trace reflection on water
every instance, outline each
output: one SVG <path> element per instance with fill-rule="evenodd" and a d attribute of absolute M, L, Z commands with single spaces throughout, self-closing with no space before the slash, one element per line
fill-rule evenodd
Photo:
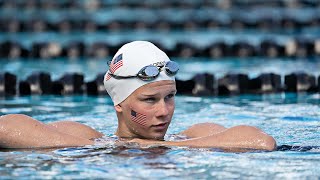
<path fill-rule="evenodd" d="M 183 177 L 198 178 L 199 174 L 202 178 L 215 176 L 227 178 L 240 177 L 250 175 L 253 177 L 265 177 L 276 174 L 285 177 L 288 172 L 293 173 L 291 168 L 299 168 L 299 173 L 294 173 L 298 177 L 313 176 L 318 169 L 320 157 L 319 158 L 320 147 L 282 145 L 278 147 L 278 151 L 270 152 L 265 152 L 229 153 L 213 149 L 193 149 L 178 147 L 168 148 L 164 147 L 140 148 L 130 148 L 123 146 L 106 145 L 104 146 L 93 146 L 74 148 L 68 148 L 53 150 L 20 150 L 2 151 L 0 154 L 0 172 L 3 178 L 8 177 L 41 177 L 45 175 L 48 178 L 53 177 L 74 178 L 115 177 L 122 178 L 135 177 L 139 178 L 148 177 L 158 178 L 169 177 Z"/>

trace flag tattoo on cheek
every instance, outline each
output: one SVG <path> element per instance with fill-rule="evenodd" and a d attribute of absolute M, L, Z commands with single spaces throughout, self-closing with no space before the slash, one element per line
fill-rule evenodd
<path fill-rule="evenodd" d="M 131 109 L 131 117 L 132 121 L 133 121 L 143 126 L 146 126 L 146 115 L 139 113 Z"/>

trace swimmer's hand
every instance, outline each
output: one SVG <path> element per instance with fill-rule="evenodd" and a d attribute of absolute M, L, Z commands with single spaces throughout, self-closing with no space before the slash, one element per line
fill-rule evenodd
<path fill-rule="evenodd" d="M 152 143 L 148 141 L 150 140 L 138 139 L 140 138 L 135 138 L 133 139 L 129 139 L 131 140 L 125 139 L 121 139 L 116 141 L 115 144 L 118 147 L 135 148 L 148 147 L 150 147 L 148 146 Z"/>
<path fill-rule="evenodd" d="M 219 133 L 210 135 L 205 137 L 201 137 L 195 138 L 179 141 L 164 141 L 141 139 L 134 139 L 127 141 L 133 143 L 139 143 L 140 147 L 161 146 L 175 146 L 197 148 L 214 148 L 225 149 L 231 151 L 238 152 L 240 148 L 241 150 L 246 149 L 251 151 L 254 150 L 260 150 L 271 151 L 275 150 L 276 146 L 276 142 L 273 137 L 269 136 L 259 129 L 254 127 L 249 126 L 245 126 L 236 126 L 228 129 Z"/>
<path fill-rule="evenodd" d="M 119 140 L 115 142 L 115 145 L 118 147 L 134 148 L 138 148 L 140 147 L 139 143 L 133 142 L 128 141 L 130 140 Z"/>
<path fill-rule="evenodd" d="M 165 141 L 155 140 L 146 139 L 134 138 L 134 139 L 126 141 L 127 144 L 133 144 L 137 145 L 141 148 L 148 148 L 156 146 L 166 146 L 166 142 Z"/>

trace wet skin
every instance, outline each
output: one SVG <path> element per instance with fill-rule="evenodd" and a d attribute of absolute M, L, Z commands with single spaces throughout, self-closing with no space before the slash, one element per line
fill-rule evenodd
<path fill-rule="evenodd" d="M 190 138 L 182 141 L 162 141 L 170 123 L 174 112 L 175 106 L 174 98 L 176 91 L 175 81 L 160 81 L 158 82 L 150 83 L 139 88 L 124 101 L 115 107 L 118 118 L 118 128 L 115 135 L 126 140 L 123 142 L 137 143 L 142 146 L 156 145 L 171 146 L 185 146 L 197 148 L 217 148 L 226 149 L 229 151 L 235 151 L 239 149 L 249 149 L 266 150 L 270 151 L 276 149 L 276 143 L 274 139 L 259 129 L 251 126 L 246 126 L 242 125 L 228 128 L 212 123 L 204 123 L 193 125 L 181 133 Z M 67 121 L 62 121 L 46 124 L 40 122 L 26 115 L 11 114 L 9 115 L 0 116 L 0 148 L 52 148 L 93 145 L 92 139 L 101 138 L 103 134 L 85 125 L 79 123 Z M 139 121 L 135 121 L 132 117 L 132 111 L 143 116 Z"/>
<path fill-rule="evenodd" d="M 150 83 L 139 88 L 124 101 L 115 107 L 117 113 L 119 125 L 116 133 L 119 137 L 126 138 L 134 138 L 153 139 L 162 140 L 167 130 L 172 118 L 174 111 L 175 107 L 175 103 L 174 99 L 176 92 L 176 86 L 174 81 L 160 81 L 156 82 Z M 131 112 L 132 114 L 132 110 L 136 112 L 145 116 L 142 123 L 138 123 L 132 119 Z"/>

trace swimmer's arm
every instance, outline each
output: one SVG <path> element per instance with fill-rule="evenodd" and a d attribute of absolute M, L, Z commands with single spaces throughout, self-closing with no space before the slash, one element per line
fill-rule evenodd
<path fill-rule="evenodd" d="M 204 137 L 195 138 L 181 141 L 159 141 L 147 140 L 135 139 L 130 142 L 136 142 L 142 145 L 153 145 L 174 146 L 183 146 L 197 148 L 219 148 L 231 151 L 237 151 L 243 149 L 266 150 L 271 151 L 276 149 L 276 143 L 274 139 L 257 128 L 249 126 L 236 126 L 219 133 Z"/>
<path fill-rule="evenodd" d="M 5 115 L 0 117 L 0 148 L 47 148 L 70 147 L 74 147 L 79 146 L 90 145 L 94 143 L 93 141 L 80 137 L 78 137 L 55 130 L 54 128 L 38 121 L 26 115 L 14 114 L 9 115 Z"/>
<path fill-rule="evenodd" d="M 60 121 L 56 122 L 46 124 L 52 127 L 56 130 L 73 136 L 78 137 L 84 138 L 89 140 L 99 138 L 103 136 L 103 134 L 86 125 L 77 122 L 69 121 Z"/>
<path fill-rule="evenodd" d="M 219 133 L 228 129 L 220 125 L 213 123 L 200 123 L 198 124 L 193 125 L 184 131 L 180 132 L 179 134 L 186 136 L 189 138 L 205 137 L 208 136 Z"/>

